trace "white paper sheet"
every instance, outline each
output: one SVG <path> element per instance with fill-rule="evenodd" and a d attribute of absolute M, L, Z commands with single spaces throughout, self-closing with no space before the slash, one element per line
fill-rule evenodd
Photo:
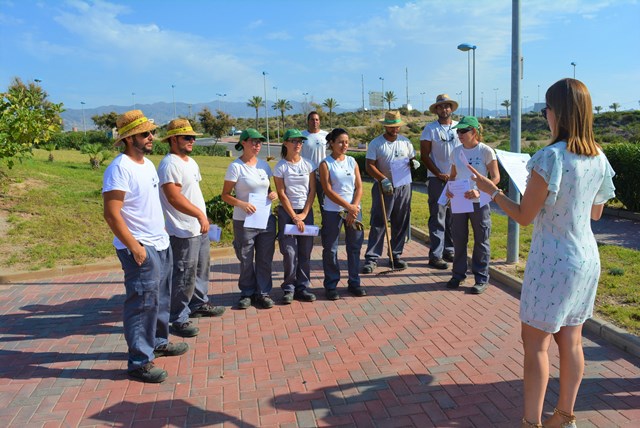
<path fill-rule="evenodd" d="M 266 229 L 271 211 L 271 202 L 267 196 L 263 194 L 250 193 L 248 202 L 256 207 L 256 212 L 246 217 L 244 224 L 245 228 Z"/>
<path fill-rule="evenodd" d="M 412 183 L 411 171 L 409 165 L 409 160 L 406 156 L 402 158 L 397 158 L 392 160 L 390 164 L 391 171 L 392 177 L 392 183 L 394 187 L 399 187 L 408 184 Z"/>
<path fill-rule="evenodd" d="M 454 181 L 449 181 L 448 184 L 449 192 L 454 195 L 451 201 L 451 207 L 452 213 L 465 213 L 474 211 L 473 205 L 473 201 L 469 199 L 465 198 L 464 194 L 471 189 L 469 180 L 456 180 Z"/>
<path fill-rule="evenodd" d="M 491 196 L 485 192 L 479 191 L 480 195 L 479 197 L 479 201 L 480 207 L 484 207 L 486 205 L 491 202 Z"/>
<path fill-rule="evenodd" d="M 211 224 L 210 227 L 208 234 L 210 241 L 219 242 L 221 238 L 221 229 L 219 226 L 215 224 Z"/>
<path fill-rule="evenodd" d="M 447 205 L 447 204 L 449 200 L 446 194 L 447 193 L 448 183 L 448 181 L 443 188 L 442 192 L 438 200 L 438 204 L 443 206 Z"/>
<path fill-rule="evenodd" d="M 284 230 L 284 234 L 287 235 L 313 236 L 318 236 L 320 227 L 313 225 L 305 225 L 305 229 L 304 232 L 300 232 L 296 225 L 290 224 L 286 224 Z"/>
<path fill-rule="evenodd" d="M 522 196 L 525 192 L 528 175 L 526 168 L 526 165 L 530 158 L 530 155 L 525 153 L 514 153 L 501 150 L 496 150 L 496 153 L 498 160 L 509 176 Z"/>

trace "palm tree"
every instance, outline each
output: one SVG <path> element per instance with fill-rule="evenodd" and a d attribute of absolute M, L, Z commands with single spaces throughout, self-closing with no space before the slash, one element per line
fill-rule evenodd
<path fill-rule="evenodd" d="M 340 105 L 338 103 L 335 99 L 331 98 L 326 98 L 328 99 L 325 99 L 322 105 L 328 108 L 329 110 L 329 114 L 330 126 L 332 129 L 332 115 L 333 109 Z"/>
<path fill-rule="evenodd" d="M 603 109 L 602 106 L 595 106 L 594 109 L 596 112 L 596 114 L 599 114 L 602 109 Z"/>
<path fill-rule="evenodd" d="M 263 100 L 262 97 L 258 96 L 253 96 L 252 98 L 248 100 L 247 105 L 248 106 L 254 108 L 256 111 L 255 128 L 258 129 L 258 120 L 259 108 L 265 105 Z"/>
<path fill-rule="evenodd" d="M 291 104 L 288 100 L 284 99 L 278 99 L 271 107 L 275 110 L 279 110 L 281 113 L 281 119 L 283 130 L 285 127 L 285 120 L 284 116 L 286 111 L 292 109 L 292 105 Z"/>
<path fill-rule="evenodd" d="M 617 109 L 621 107 L 619 103 L 615 102 L 613 103 L 611 103 L 613 104 L 608 107 L 611 109 L 615 112 L 617 112 Z"/>
<path fill-rule="evenodd" d="M 500 105 L 505 107 L 506 111 L 506 116 L 509 117 L 509 108 L 511 105 L 510 101 L 508 100 L 504 100 Z"/>
<path fill-rule="evenodd" d="M 388 91 L 384 93 L 383 97 L 383 101 L 387 102 L 388 104 L 388 110 L 391 110 L 391 103 L 397 100 L 397 98 L 394 93 L 393 91 Z"/>

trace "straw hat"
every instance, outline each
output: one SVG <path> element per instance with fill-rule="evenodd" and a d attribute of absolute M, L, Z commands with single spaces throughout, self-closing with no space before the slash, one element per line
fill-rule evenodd
<path fill-rule="evenodd" d="M 391 127 L 399 127 L 405 124 L 402 120 L 401 117 L 400 113 L 397 111 L 387 111 L 385 114 L 385 119 L 378 121 L 384 125 L 382 126 Z"/>
<path fill-rule="evenodd" d="M 115 145 L 118 146 L 122 144 L 122 140 L 130 136 L 153 130 L 157 128 L 153 122 L 146 118 L 141 110 L 132 110 L 124 113 L 117 118 L 116 123 L 117 131 L 118 135 L 115 141 Z"/>
<path fill-rule="evenodd" d="M 179 118 L 171 121 L 168 125 L 167 129 L 167 133 L 165 137 L 160 140 L 163 141 L 173 136 L 201 136 L 201 133 L 196 133 L 193 129 L 191 123 L 187 119 Z"/>
<path fill-rule="evenodd" d="M 442 104 L 449 103 L 452 105 L 452 112 L 454 112 L 458 107 L 458 103 L 450 98 L 447 94 L 441 94 L 436 97 L 436 102 L 429 107 L 429 111 L 434 114 L 436 114 L 436 108 L 437 106 Z"/>

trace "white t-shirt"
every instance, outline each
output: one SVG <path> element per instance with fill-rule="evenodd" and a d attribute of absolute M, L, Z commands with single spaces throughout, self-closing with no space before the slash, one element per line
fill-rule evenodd
<path fill-rule="evenodd" d="M 366 155 L 366 159 L 375 161 L 377 169 L 388 178 L 392 181 L 391 166 L 391 162 L 395 159 L 403 158 L 410 159 L 415 157 L 415 151 L 411 142 L 404 136 L 399 134 L 394 142 L 390 142 L 386 140 L 383 134 L 373 139 L 369 144 Z"/>
<path fill-rule="evenodd" d="M 420 141 L 424 140 L 431 141 L 431 150 L 430 157 L 438 169 L 444 174 L 449 174 L 451 169 L 452 161 L 451 156 L 453 149 L 461 145 L 456 130 L 452 128 L 459 123 L 455 120 L 449 125 L 442 125 L 437 120 L 426 125 L 421 134 Z M 436 176 L 428 169 L 428 178 Z"/>
<path fill-rule="evenodd" d="M 110 164 L 105 171 L 103 178 L 103 193 L 116 190 L 125 192 L 124 203 L 121 210 L 121 214 L 127 227 L 135 239 L 144 245 L 153 246 L 159 251 L 167 249 L 169 245 L 169 237 L 165 229 L 164 219 L 159 194 L 159 179 L 154 164 L 145 157 L 143 164 L 139 164 L 130 159 L 127 155 L 119 154 Z M 112 244 L 119 250 L 127 247 L 115 236 Z"/>
<path fill-rule="evenodd" d="M 290 202 L 293 209 L 303 209 L 306 203 L 309 193 L 309 185 L 310 175 L 315 169 L 311 162 L 305 158 L 301 158 L 297 163 L 289 162 L 285 159 L 281 159 L 274 168 L 273 173 L 274 177 L 283 178 L 285 186 L 285 193 Z"/>
<path fill-rule="evenodd" d="M 332 190 L 350 204 L 353 199 L 355 191 L 355 174 L 356 162 L 354 158 L 346 155 L 344 161 L 337 161 L 331 156 L 327 156 L 324 161 L 328 168 L 329 176 L 329 180 Z M 331 200 L 325 193 L 323 207 L 325 211 L 335 212 L 344 211 L 345 209 Z"/>
<path fill-rule="evenodd" d="M 470 165 L 478 171 L 482 176 L 488 176 L 488 164 L 497 159 L 494 150 L 485 144 L 480 142 L 477 146 L 471 149 L 466 149 L 461 145 L 455 148 L 452 154 L 452 162 L 456 168 L 456 181 L 465 179 L 469 180 L 472 189 L 477 188 L 474 181 L 471 178 L 471 171 L 467 168 L 465 163 L 460 158 L 460 151 L 462 151 Z M 473 202 L 480 202 L 477 197 Z"/>
<path fill-rule="evenodd" d="M 235 188 L 236 198 L 244 202 L 248 202 L 250 193 L 258 193 L 267 196 L 270 185 L 270 179 L 272 172 L 268 163 L 262 159 L 258 159 L 257 164 L 253 166 L 248 165 L 239 158 L 236 158 L 229 166 L 226 172 L 224 180 L 234 182 Z M 233 216 L 233 220 L 245 220 L 247 213 L 239 207 L 235 206 Z"/>
<path fill-rule="evenodd" d="M 161 188 L 164 184 L 173 183 L 181 186 L 180 192 L 187 199 L 204 213 L 206 213 L 205 201 L 199 183 L 202 179 L 198 164 L 192 158 L 188 157 L 186 161 L 174 154 L 169 153 L 163 159 L 158 168 L 158 172 Z M 182 213 L 170 204 L 163 190 L 160 190 L 160 197 L 165 216 L 166 228 L 170 236 L 175 236 L 179 238 L 188 238 L 200 235 L 200 224 L 197 219 L 198 218 Z"/>
<path fill-rule="evenodd" d="M 311 161 L 313 165 L 318 165 L 326 158 L 326 147 L 327 143 L 326 138 L 329 132 L 321 130 L 316 133 L 310 133 L 307 129 L 301 132 L 303 136 L 307 137 L 307 140 L 303 140 L 303 143 L 301 151 L 301 156 Z"/>

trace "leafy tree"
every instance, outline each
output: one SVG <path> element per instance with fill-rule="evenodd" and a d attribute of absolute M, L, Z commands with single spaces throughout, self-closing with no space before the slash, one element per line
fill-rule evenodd
<path fill-rule="evenodd" d="M 335 99 L 331 98 L 326 98 L 328 99 L 325 99 L 322 105 L 328 108 L 329 110 L 329 117 L 330 127 L 333 128 L 332 123 L 333 109 L 340 105 L 338 103 Z"/>
<path fill-rule="evenodd" d="M 16 77 L 11 84 L 6 92 L 1 93 L 0 104 L 0 161 L 6 160 L 8 167 L 12 168 L 16 157 L 21 158 L 31 153 L 32 149 L 40 144 L 48 141 L 54 133 L 60 129 L 62 122 L 59 114 L 64 111 L 62 103 L 58 104 L 52 103 L 47 99 L 48 95 L 36 82 L 23 83 L 21 79 Z"/>
<path fill-rule="evenodd" d="M 247 105 L 248 106 L 254 108 L 256 111 L 255 128 L 258 129 L 259 109 L 261 107 L 265 105 L 264 101 L 263 101 L 262 97 L 258 96 L 253 96 L 252 98 L 248 100 Z"/>
<path fill-rule="evenodd" d="M 619 103 L 615 102 L 613 103 L 608 107 L 611 109 L 615 112 L 617 112 L 617 109 L 621 107 Z"/>
<path fill-rule="evenodd" d="M 603 106 L 595 106 L 594 109 L 596 112 L 596 114 L 599 114 L 603 108 L 601 107 Z"/>
<path fill-rule="evenodd" d="M 98 130 L 106 131 L 110 131 L 116 127 L 116 123 L 118 115 L 117 113 L 112 111 L 112 112 L 99 115 L 95 115 L 91 117 L 92 120 L 96 126 Z"/>
<path fill-rule="evenodd" d="M 500 105 L 504 107 L 505 107 L 506 111 L 506 116 L 509 117 L 509 108 L 511 105 L 511 104 L 509 100 L 504 100 Z"/>
<path fill-rule="evenodd" d="M 202 111 L 198 113 L 200 123 L 203 129 L 208 133 L 218 139 L 222 138 L 224 135 L 228 134 L 235 121 L 230 115 L 220 110 L 216 110 L 216 116 L 213 115 L 209 109 L 206 106 Z"/>
<path fill-rule="evenodd" d="M 397 100 L 397 97 L 396 97 L 394 92 L 392 91 L 388 91 L 384 93 L 383 97 L 383 101 L 384 101 L 388 103 L 388 110 L 391 110 L 391 103 Z"/>
<path fill-rule="evenodd" d="M 283 130 L 285 127 L 285 112 L 292 109 L 293 108 L 291 104 L 288 100 L 284 99 L 278 99 L 277 102 L 272 105 L 273 110 L 279 110 L 281 113 L 281 119 Z"/>

